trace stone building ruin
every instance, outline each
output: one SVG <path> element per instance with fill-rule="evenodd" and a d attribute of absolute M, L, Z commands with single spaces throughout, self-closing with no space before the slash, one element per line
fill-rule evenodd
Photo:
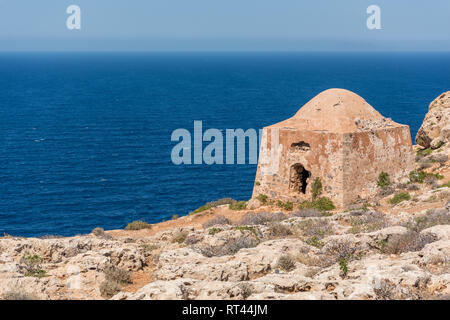
<path fill-rule="evenodd" d="M 343 89 L 329 89 L 319 94 L 302 107 L 293 117 L 263 129 L 258 165 L 253 193 L 253 197 L 263 194 L 270 198 L 285 201 L 311 200 L 311 183 L 317 176 L 321 180 L 323 187 L 323 196 L 329 197 L 337 207 L 344 207 L 374 195 L 377 191 L 377 181 L 379 174 L 383 171 L 389 174 L 391 181 L 397 182 L 408 176 L 414 165 L 410 132 L 408 126 L 396 123 L 390 119 L 385 118 L 357 94 Z"/>

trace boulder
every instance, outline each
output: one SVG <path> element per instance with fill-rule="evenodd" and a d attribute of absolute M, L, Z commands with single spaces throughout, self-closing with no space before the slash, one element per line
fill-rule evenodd
<path fill-rule="evenodd" d="M 442 94 L 429 105 L 429 109 L 415 139 L 415 143 L 425 148 L 430 148 L 437 149 L 450 140 L 450 91 L 449 91 Z"/>

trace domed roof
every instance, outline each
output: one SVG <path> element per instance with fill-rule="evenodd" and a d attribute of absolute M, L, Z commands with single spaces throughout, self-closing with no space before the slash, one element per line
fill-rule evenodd
<path fill-rule="evenodd" d="M 377 123 L 376 127 L 392 125 L 395 124 L 393 121 L 386 119 L 360 96 L 350 91 L 343 89 L 329 89 L 320 93 L 298 110 L 298 111 L 293 117 L 272 126 L 270 127 L 286 127 L 299 128 L 307 130 L 342 132 L 349 132 L 361 129 L 369 123 Z"/>

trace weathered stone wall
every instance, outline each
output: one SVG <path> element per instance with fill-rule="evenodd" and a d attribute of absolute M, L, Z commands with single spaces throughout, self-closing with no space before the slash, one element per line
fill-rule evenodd
<path fill-rule="evenodd" d="M 409 173 L 414 167 L 414 162 L 409 127 L 405 125 L 400 125 L 394 127 L 344 134 L 344 167 L 343 181 L 344 199 L 343 204 L 348 205 L 362 199 L 367 198 L 376 194 L 378 190 L 377 185 L 378 176 L 383 171 L 388 173 L 392 182 L 399 182 L 403 179 L 408 177 Z"/>
<path fill-rule="evenodd" d="M 321 179 L 324 186 L 324 195 L 328 196 L 338 202 L 342 202 L 343 152 L 343 146 L 342 135 L 334 133 L 292 130 L 288 128 L 264 128 L 261 142 L 258 166 L 253 193 L 253 198 L 263 193 L 271 198 L 294 201 L 311 198 L 311 183 L 317 176 Z M 310 174 L 308 179 L 305 193 L 289 189 L 291 169 L 294 164 L 301 164 Z M 306 144 L 300 147 L 295 146 L 302 142 Z M 278 144 L 276 143 L 277 129 L 278 131 Z"/>

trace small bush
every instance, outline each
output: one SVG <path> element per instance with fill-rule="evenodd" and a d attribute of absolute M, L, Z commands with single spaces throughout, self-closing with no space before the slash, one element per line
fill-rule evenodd
<path fill-rule="evenodd" d="M 255 198 L 260 201 L 260 203 L 264 205 L 265 204 L 266 204 L 268 200 L 268 196 L 264 194 L 260 194 Z"/>
<path fill-rule="evenodd" d="M 327 211 L 335 209 L 335 207 L 331 199 L 330 199 L 326 197 L 320 197 L 313 201 L 306 201 L 302 202 L 299 206 L 299 210 L 300 209 L 314 208 L 321 211 Z"/>
<path fill-rule="evenodd" d="M 285 210 L 289 211 L 293 210 L 293 203 L 288 201 L 289 202 L 285 202 L 279 201 L 277 202 L 277 206 Z"/>
<path fill-rule="evenodd" d="M 149 229 L 153 226 L 152 225 L 145 222 L 141 220 L 137 220 L 130 223 L 125 227 L 125 230 L 134 230 Z"/>
<path fill-rule="evenodd" d="M 131 279 L 130 272 L 127 270 L 115 267 L 116 266 L 109 266 L 104 270 L 106 280 L 111 282 L 115 282 L 121 285 L 127 284 L 131 283 Z"/>
<path fill-rule="evenodd" d="M 194 235 L 190 235 L 189 237 L 188 235 L 184 241 L 184 243 L 188 245 L 192 245 L 197 243 L 201 241 L 201 238 L 198 236 Z"/>
<path fill-rule="evenodd" d="M 246 299 L 253 294 L 254 289 L 252 285 L 249 283 L 242 283 L 238 284 L 239 289 L 240 288 L 243 299 Z"/>
<path fill-rule="evenodd" d="M 389 174 L 383 171 L 379 174 L 377 184 L 380 188 L 385 188 L 390 185 L 390 181 Z"/>
<path fill-rule="evenodd" d="M 229 204 L 229 209 L 232 210 L 245 210 L 246 208 L 246 202 L 244 201 L 233 201 L 233 202 Z"/>
<path fill-rule="evenodd" d="M 203 228 L 205 229 L 216 225 L 227 225 L 231 224 L 229 220 L 225 217 L 222 215 L 217 215 L 215 217 L 203 224 Z"/>
<path fill-rule="evenodd" d="M 20 291 L 16 291 L 15 290 L 7 292 L 3 295 L 3 299 L 6 300 L 17 300 L 15 301 L 22 300 L 20 301 L 29 300 L 39 300 L 35 295 Z"/>
<path fill-rule="evenodd" d="M 419 251 L 423 249 L 427 243 L 431 243 L 437 240 L 436 236 L 431 234 L 423 234 L 413 231 L 408 231 L 407 233 L 400 235 L 394 235 L 389 239 L 386 247 L 385 252 L 389 254 L 398 254 L 406 252 L 410 252 Z"/>
<path fill-rule="evenodd" d="M 445 187 L 450 188 L 450 181 L 447 182 L 441 185 L 441 187 Z"/>
<path fill-rule="evenodd" d="M 231 203 L 236 201 L 230 198 L 224 198 L 216 201 L 210 202 L 209 202 L 190 213 L 188 214 L 191 215 L 197 213 L 199 213 L 213 208 L 217 207 L 221 205 L 231 204 Z"/>
<path fill-rule="evenodd" d="M 179 215 L 178 214 L 174 214 L 172 217 L 172 220 L 175 220 L 179 218 Z"/>
<path fill-rule="evenodd" d="M 320 239 L 319 236 L 314 235 L 314 236 L 309 237 L 305 242 L 309 245 L 319 248 L 322 248 L 324 244 L 323 243 Z"/>
<path fill-rule="evenodd" d="M 384 228 L 388 226 L 388 222 L 384 214 L 379 212 L 368 212 L 364 214 L 356 217 L 352 217 L 350 220 L 350 224 L 352 228 L 350 230 L 351 233 L 371 232 L 379 230 Z"/>
<path fill-rule="evenodd" d="M 35 277 L 39 278 L 47 276 L 46 271 L 42 270 L 41 267 L 43 260 L 40 256 L 35 254 L 33 255 L 27 252 L 21 257 L 19 264 L 20 262 L 20 267 L 25 270 L 24 275 L 27 277 Z"/>
<path fill-rule="evenodd" d="M 317 199 L 322 193 L 322 183 L 320 179 L 321 178 L 316 177 L 311 185 L 312 199 L 313 201 Z"/>
<path fill-rule="evenodd" d="M 410 182 L 413 183 L 423 183 L 427 177 L 433 177 L 436 179 L 443 179 L 443 176 L 437 173 L 428 173 L 424 171 L 411 171 L 410 174 Z"/>
<path fill-rule="evenodd" d="M 281 212 L 263 212 L 259 213 L 249 213 L 245 214 L 239 222 L 238 224 L 241 225 L 262 225 L 268 222 L 273 222 L 285 220 L 287 216 Z"/>
<path fill-rule="evenodd" d="M 309 220 L 302 221 L 299 225 L 300 230 L 302 231 L 303 235 L 309 238 L 314 237 L 318 240 L 322 239 L 326 236 L 332 233 L 332 227 L 328 221 L 323 219 L 307 219 Z"/>
<path fill-rule="evenodd" d="M 356 257 L 356 253 L 357 249 L 348 241 L 336 241 L 338 242 L 333 242 L 328 245 L 325 250 L 326 257 L 327 263 L 331 265 L 338 262 L 343 276 L 346 276 L 348 271 L 348 263 Z"/>
<path fill-rule="evenodd" d="M 188 231 L 184 230 L 180 230 L 182 231 L 176 231 L 171 240 L 172 243 L 179 243 L 179 244 L 183 243 L 186 239 L 188 235 Z"/>
<path fill-rule="evenodd" d="M 112 297 L 121 291 L 121 286 L 116 282 L 106 280 L 101 283 L 99 288 L 101 293 L 102 297 L 106 298 L 110 298 Z"/>
<path fill-rule="evenodd" d="M 269 232 L 272 237 L 283 237 L 288 236 L 293 234 L 292 229 L 292 228 L 284 224 L 277 222 L 276 223 L 272 223 L 269 227 Z"/>
<path fill-rule="evenodd" d="M 411 199 L 410 194 L 406 192 L 397 193 L 397 194 L 389 200 L 389 204 L 390 203 L 394 205 L 401 203 L 403 201 L 407 201 Z"/>
<path fill-rule="evenodd" d="M 436 225 L 446 225 L 450 224 L 450 214 L 447 210 L 443 209 L 432 209 L 427 212 L 427 214 L 423 216 L 417 217 L 407 222 L 405 225 L 410 231 L 418 232 Z"/>
<path fill-rule="evenodd" d="M 107 239 L 111 239 L 112 237 L 110 235 L 106 234 L 103 228 L 97 227 L 90 232 L 93 234 L 97 237 Z"/>
<path fill-rule="evenodd" d="M 322 217 L 326 215 L 328 215 L 324 212 L 313 208 L 310 208 L 306 209 L 302 209 L 298 211 L 293 212 L 292 215 L 292 216 L 299 217 Z"/>
<path fill-rule="evenodd" d="M 232 238 L 227 240 L 223 245 L 215 246 L 210 246 L 210 245 L 200 248 L 201 253 L 206 257 L 221 256 L 228 255 L 232 255 L 236 253 L 240 250 L 244 248 L 250 248 L 255 247 L 259 244 L 259 240 L 251 237 L 246 237 L 242 237 Z"/>
<path fill-rule="evenodd" d="M 213 235 L 222 231 L 221 229 L 217 228 L 213 228 L 209 229 L 208 233 L 209 235 Z"/>
<path fill-rule="evenodd" d="M 295 260 L 292 256 L 287 254 L 284 254 L 280 256 L 278 260 L 277 265 L 280 269 L 287 271 L 290 271 L 294 269 L 295 267 Z"/>

